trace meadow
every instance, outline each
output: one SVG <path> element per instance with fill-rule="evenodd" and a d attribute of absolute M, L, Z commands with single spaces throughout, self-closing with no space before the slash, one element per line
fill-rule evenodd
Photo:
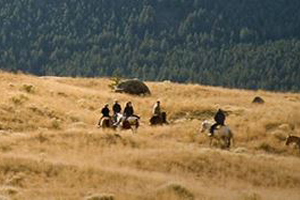
<path fill-rule="evenodd" d="M 135 96 L 112 92 L 108 86 L 112 81 L 107 78 L 86 78 L 38 77 L 29 75 L 0 72 L 0 199 L 14 199 L 18 200 L 37 199 L 83 199 L 150 200 L 155 199 L 244 200 L 300 200 L 300 152 L 294 145 L 286 146 L 285 139 L 288 134 L 300 135 L 300 93 L 287 93 L 230 89 L 190 84 L 182 84 L 167 82 L 146 82 L 152 92 L 151 96 Z M 106 103 L 113 104 L 114 99 L 118 99 L 122 106 L 128 101 L 132 102 L 136 113 L 141 116 L 141 126 L 135 134 L 130 131 L 103 131 L 96 126 L 101 115 L 101 108 Z M 220 148 L 216 143 L 210 148 L 207 136 L 199 132 L 201 121 L 212 118 L 218 108 L 224 109 L 228 115 L 226 122 L 234 132 L 235 144 L 228 150 Z M 152 107 L 157 100 L 161 101 L 162 107 L 168 114 L 169 125 L 153 127 L 149 126 Z M 253 104 L 252 99 L 258 95 L 265 100 L 265 104 Z"/>

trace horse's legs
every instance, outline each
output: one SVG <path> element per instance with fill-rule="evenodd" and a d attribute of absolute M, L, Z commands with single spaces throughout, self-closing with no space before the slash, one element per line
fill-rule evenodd
<path fill-rule="evenodd" d="M 139 121 L 137 119 L 136 122 L 136 126 L 135 124 L 136 128 L 137 130 L 139 126 Z"/>
<path fill-rule="evenodd" d="M 133 130 L 133 133 L 137 133 L 137 130 L 139 126 L 139 123 L 138 120 L 135 121 L 135 125 L 133 126 L 131 125 L 131 129 Z M 134 128 L 133 128 L 134 127 Z"/>
<path fill-rule="evenodd" d="M 131 127 L 132 132 L 135 134 L 137 131 L 135 127 Z"/>
<path fill-rule="evenodd" d="M 210 139 L 209 145 L 211 148 L 212 144 L 212 140 L 213 140 L 211 136 Z"/>
<path fill-rule="evenodd" d="M 235 143 L 233 135 L 231 138 L 232 146 L 235 146 Z"/>
<path fill-rule="evenodd" d="M 300 140 L 296 142 L 300 153 Z"/>
<path fill-rule="evenodd" d="M 226 147 L 226 148 L 230 148 L 231 142 L 231 138 L 227 138 Z"/>

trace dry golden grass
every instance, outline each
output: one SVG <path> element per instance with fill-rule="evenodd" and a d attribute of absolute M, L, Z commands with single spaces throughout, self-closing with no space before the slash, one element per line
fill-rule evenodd
<path fill-rule="evenodd" d="M 295 200 L 300 199 L 300 151 L 293 146 L 285 146 L 285 137 L 289 134 L 300 135 L 300 94 L 228 89 L 187 84 L 188 85 L 164 82 L 160 83 L 151 82 L 147 83 L 152 92 L 152 96 L 142 97 L 114 93 L 109 90 L 109 79 L 38 77 L 0 72 L 0 91 L 2 95 L 0 102 L 0 199 L 103 199 L 139 200 L 161 199 L 242 200 L 279 200 L 284 199 Z M 112 104 L 114 99 L 118 99 L 123 106 L 128 101 L 132 101 L 136 112 L 141 116 L 141 126 L 135 135 L 131 131 L 117 132 L 100 130 L 96 128 L 102 105 L 106 103 Z M 217 145 L 210 148 L 206 136 L 199 133 L 200 120 L 211 119 L 218 108 L 223 108 L 228 114 L 227 123 L 235 133 L 235 146 L 228 150 L 222 150 Z M 166 111 L 171 125 L 158 127 L 150 127 L 148 121 L 150 117 L 152 106 L 158 98 Z M 267 102 L 262 105 L 250 104 L 255 96 L 260 96 Z"/>

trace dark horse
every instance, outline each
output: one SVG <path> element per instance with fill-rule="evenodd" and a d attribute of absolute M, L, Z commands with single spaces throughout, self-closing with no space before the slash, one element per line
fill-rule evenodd
<path fill-rule="evenodd" d="M 300 137 L 295 136 L 291 135 L 288 135 L 286 139 L 286 145 L 289 145 L 291 143 L 295 143 L 298 147 L 299 151 L 300 149 Z"/>
<path fill-rule="evenodd" d="M 167 120 L 166 119 L 166 112 L 162 112 L 160 116 L 159 115 L 155 115 L 151 117 L 149 121 L 150 121 L 150 125 L 157 125 L 168 124 Z"/>

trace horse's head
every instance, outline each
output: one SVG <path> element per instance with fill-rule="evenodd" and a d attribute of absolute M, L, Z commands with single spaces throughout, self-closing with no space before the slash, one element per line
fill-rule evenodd
<path fill-rule="evenodd" d="M 206 131 L 207 129 L 208 131 L 211 126 L 211 123 L 209 121 L 205 120 L 201 123 L 201 126 L 200 133 L 202 133 Z"/>
<path fill-rule="evenodd" d="M 290 135 L 289 134 L 286 138 L 286 143 L 284 144 L 289 145 L 292 141 L 292 136 Z"/>

